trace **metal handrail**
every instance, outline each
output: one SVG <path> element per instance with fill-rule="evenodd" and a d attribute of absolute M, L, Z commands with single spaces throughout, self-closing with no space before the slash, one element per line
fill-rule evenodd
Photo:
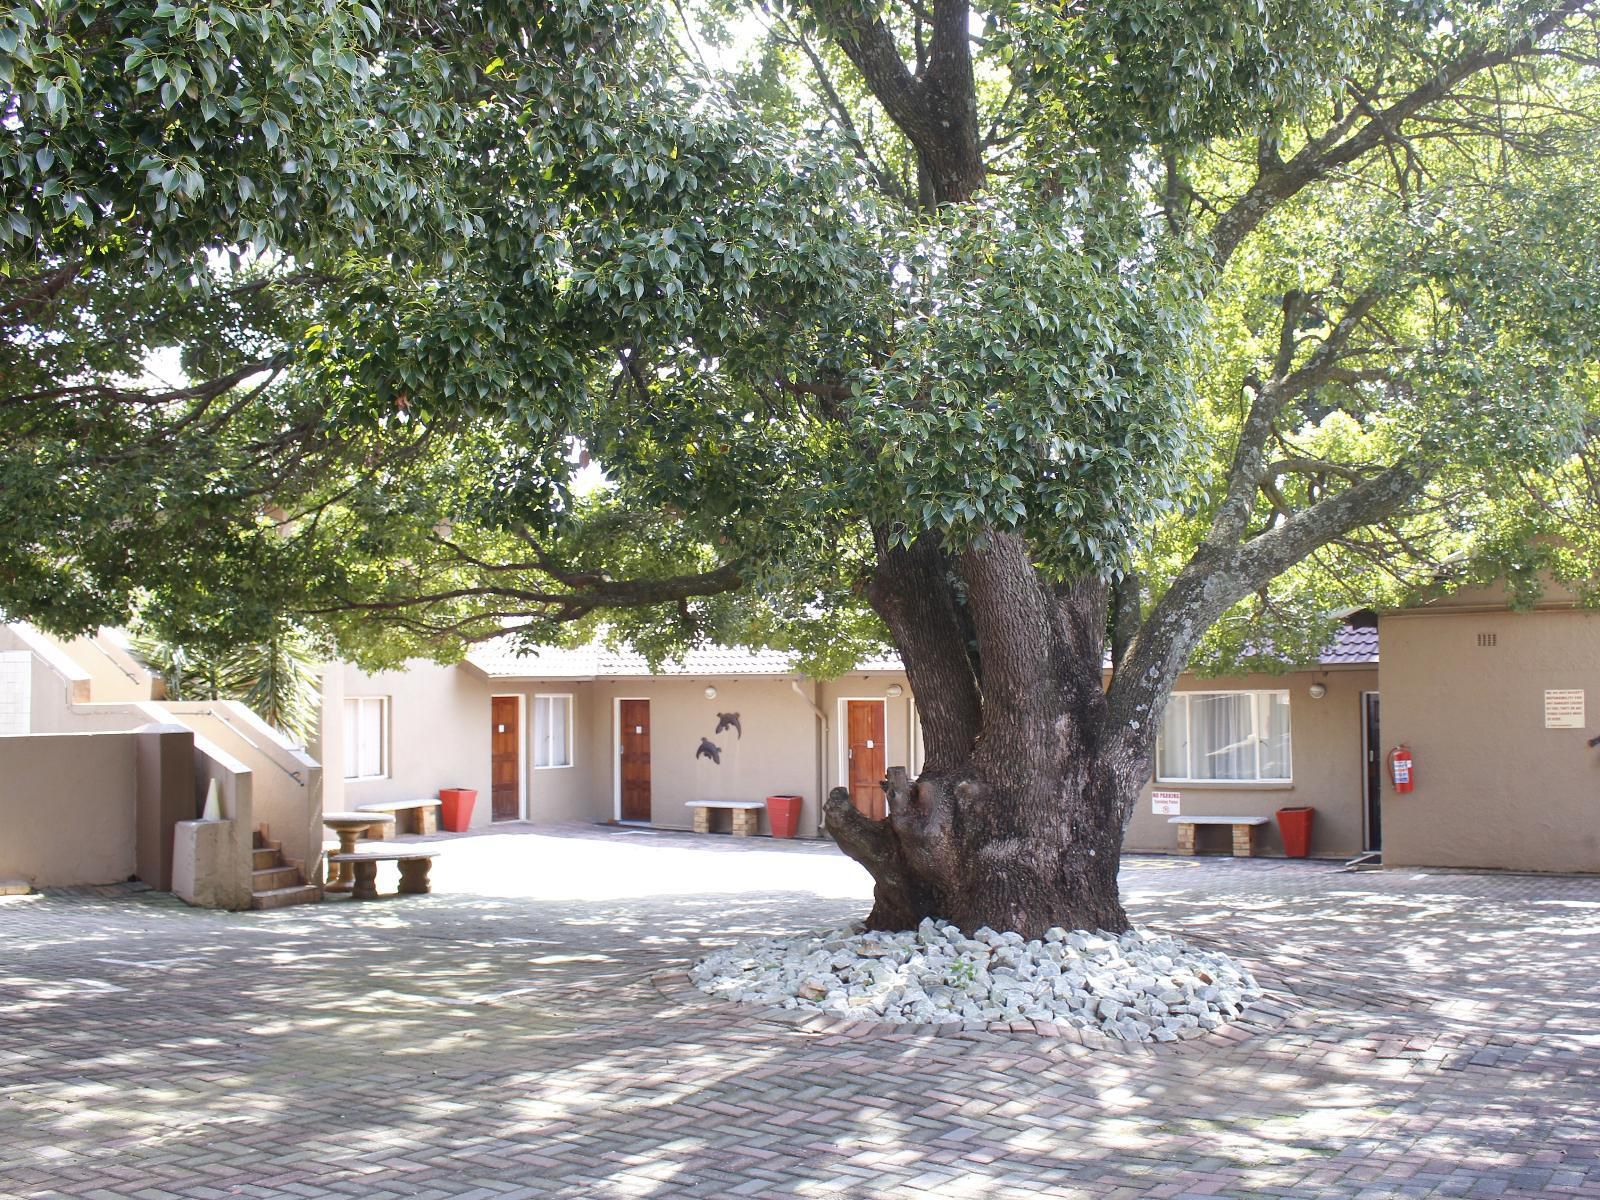
<path fill-rule="evenodd" d="M 292 770 L 276 760 L 274 756 L 243 732 L 235 722 L 224 711 L 207 708 L 207 712 L 229 726 L 240 739 L 260 753 L 302 787 L 306 787 L 307 783 L 299 771 Z"/>

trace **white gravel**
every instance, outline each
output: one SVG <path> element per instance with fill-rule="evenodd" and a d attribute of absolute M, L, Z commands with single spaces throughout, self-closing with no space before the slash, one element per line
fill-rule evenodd
<path fill-rule="evenodd" d="M 982 928 L 969 939 L 955 926 L 925 919 L 916 931 L 894 933 L 861 932 L 859 927 L 806 936 L 752 940 L 709 954 L 690 974 L 698 988 L 721 998 L 892 1024 L 981 1023 L 1032 1020 L 1095 1030 L 1128 1041 L 1175 1041 L 1201 1035 L 1240 1015 L 1248 1003 L 1262 994 L 1251 974 L 1224 954 L 1195 948 L 1177 938 L 1136 929 L 1124 934 L 1050 929 L 1042 941 Z"/>

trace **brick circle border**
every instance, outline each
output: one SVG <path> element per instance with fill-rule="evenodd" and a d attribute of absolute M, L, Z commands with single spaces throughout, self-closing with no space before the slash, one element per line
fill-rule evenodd
<path fill-rule="evenodd" d="M 1276 972 L 1246 962 L 1263 995 L 1249 1002 L 1240 1016 L 1212 1031 L 1196 1030 L 1174 1042 L 1131 1042 L 1110 1037 L 1097 1030 L 1040 1021 L 898 1024 L 846 1018 L 808 1009 L 785 1009 L 743 1001 L 720 1000 L 700 990 L 682 968 L 655 973 L 648 981 L 663 998 L 735 1019 L 747 1020 L 823 1039 L 919 1042 L 929 1038 L 976 1041 L 1030 1040 L 1134 1058 L 1218 1049 L 1277 1032 L 1309 1007 Z"/>

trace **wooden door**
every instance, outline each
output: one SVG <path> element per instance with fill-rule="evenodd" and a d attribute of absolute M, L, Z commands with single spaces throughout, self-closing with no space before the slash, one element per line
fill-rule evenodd
<path fill-rule="evenodd" d="M 496 821 L 520 819 L 520 756 L 521 740 L 518 697 L 514 696 L 494 696 L 491 701 L 492 819 Z"/>
<path fill-rule="evenodd" d="M 618 701 L 619 721 L 621 820 L 650 822 L 651 808 L 650 710 L 648 699 L 623 699 Z"/>
<path fill-rule="evenodd" d="M 886 817 L 886 803 L 881 784 L 885 776 L 884 734 L 885 730 L 885 704 L 881 701 L 849 700 L 847 704 L 847 744 L 849 788 L 853 805 L 864 815 L 877 821 Z"/>

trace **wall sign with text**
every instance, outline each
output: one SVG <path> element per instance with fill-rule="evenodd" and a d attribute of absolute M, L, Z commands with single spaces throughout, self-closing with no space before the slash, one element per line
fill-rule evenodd
<path fill-rule="evenodd" d="M 1544 724 L 1546 729 L 1581 729 L 1585 727 L 1585 693 L 1583 689 L 1562 689 L 1544 691 Z"/>

